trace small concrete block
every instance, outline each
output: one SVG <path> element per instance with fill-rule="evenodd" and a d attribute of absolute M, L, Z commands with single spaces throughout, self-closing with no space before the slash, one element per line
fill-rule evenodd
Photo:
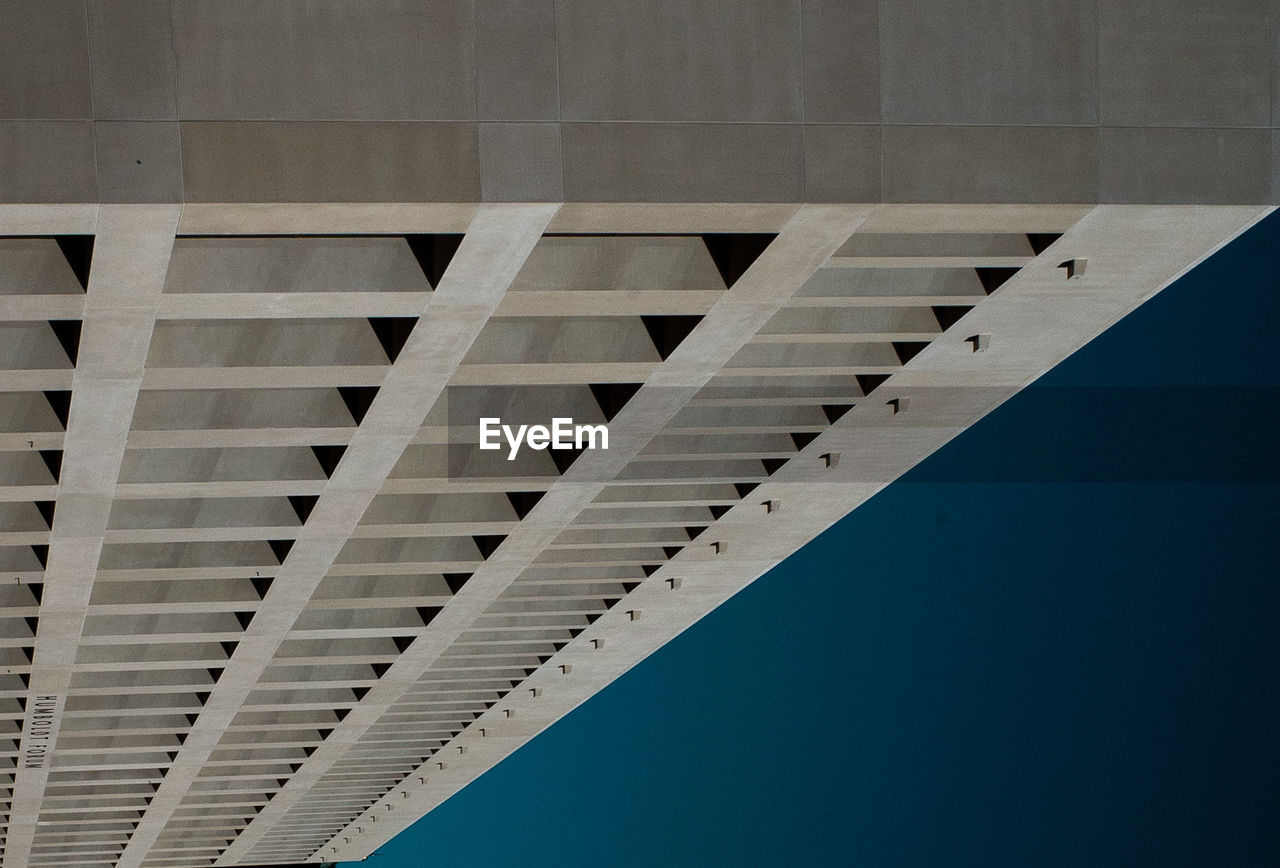
<path fill-rule="evenodd" d="M 474 202 L 480 195 L 477 129 L 474 123 L 365 122 L 361 123 L 185 122 L 182 126 L 182 154 L 186 200 L 194 202 L 432 202 Z"/>
<path fill-rule="evenodd" d="M 805 189 L 807 202 L 851 202 L 864 203 L 881 201 L 881 131 L 879 125 L 827 125 L 807 124 L 804 130 Z"/>
<path fill-rule="evenodd" d="M 578 202 L 797 202 L 803 199 L 804 153 L 801 128 L 798 124 L 610 123 L 565 123 L 562 128 L 566 200 Z"/>
<path fill-rule="evenodd" d="M 1261 129 L 1139 128 L 1111 128 L 1100 130 L 1100 201 L 1107 203 L 1146 204 L 1266 204 L 1270 197 L 1270 131 Z"/>
<path fill-rule="evenodd" d="M 87 121 L 0 121 L 0 202 L 43 203 L 70 202 L 94 202 L 97 198 L 97 184 L 94 163 L 93 123 Z"/>
<path fill-rule="evenodd" d="M 479 127 L 480 164 L 482 199 L 488 202 L 555 202 L 563 199 L 563 184 L 559 125 L 554 123 L 481 123 Z"/>
<path fill-rule="evenodd" d="M 100 195 L 103 202 L 181 202 L 183 197 L 181 147 L 177 122 L 137 122 L 105 121 L 95 123 L 98 174 Z"/>
<path fill-rule="evenodd" d="M 1030 203 L 1094 203 L 1098 196 L 1098 131 L 1091 127 L 995 126 L 886 126 L 883 130 L 884 198 L 885 202 Z"/>

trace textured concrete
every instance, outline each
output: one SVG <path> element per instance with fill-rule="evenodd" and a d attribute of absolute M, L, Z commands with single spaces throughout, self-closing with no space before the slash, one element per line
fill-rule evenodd
<path fill-rule="evenodd" d="M 65 697 L 71 684 L 117 478 L 130 427 L 178 215 L 176 206 L 120 206 L 104 208 L 98 217 L 95 271 L 85 297 L 78 365 L 70 386 L 77 399 L 65 427 L 57 500 L 62 510 L 49 534 L 40 617 L 29 674 L 29 694 Z M 21 767 L 15 774 L 3 864 L 21 864 L 30 847 L 50 771 L 47 764 L 37 768 Z M 23 731 L 31 731 L 32 702 Z M 55 720 L 50 737 L 56 741 L 58 730 Z"/>
<path fill-rule="evenodd" d="M 8 0 L 0 50 L 0 202 L 188 201 L 193 202 L 473 202 L 502 200 L 751 202 L 900 201 L 979 203 L 1064 201 L 1203 204 L 1276 202 L 1269 178 L 1276 166 L 1244 131 L 1274 130 L 1280 122 L 1280 15 L 1271 0 L 1123 0 L 1102 4 L 1066 4 L 1049 0 L 950 0 L 922 5 L 911 0 L 799 0 L 489 1 L 375 0 L 365 3 L 226 0 Z M 183 187 L 150 175 L 123 187 L 120 165 L 95 161 L 93 121 L 178 121 Z M 1215 157 L 1199 130 L 1218 133 L 1227 165 L 1208 165 Z M 476 127 L 481 123 L 542 122 L 552 127 Z M 1149 129 L 1169 137 L 1153 161 Z M 32 121 L 74 123 L 45 128 Z"/>

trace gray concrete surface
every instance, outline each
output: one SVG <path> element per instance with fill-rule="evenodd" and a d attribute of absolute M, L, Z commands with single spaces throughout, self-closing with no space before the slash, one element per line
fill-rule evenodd
<path fill-rule="evenodd" d="M 931 3 L 797 0 L 514 3 L 496 0 L 370 0 L 357 7 L 335 0 L 304 4 L 239 0 L 7 0 L 0 46 L 0 202 L 181 201 L 697 201 L 1034 202 L 1234 204 L 1276 203 L 1271 137 L 1280 126 L 1280 40 L 1273 0 L 1119 0 L 1097 5 L 1036 0 Z M 971 162 L 993 167 L 975 180 L 955 168 Z M 110 125 L 122 121 L 157 123 L 151 127 Z"/>

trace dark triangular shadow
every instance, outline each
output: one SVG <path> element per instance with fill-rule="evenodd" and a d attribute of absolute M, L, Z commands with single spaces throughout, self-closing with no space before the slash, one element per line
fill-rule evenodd
<path fill-rule="evenodd" d="M 436 288 L 442 279 L 464 236 L 460 234 L 408 234 L 405 238 L 414 257 L 432 289 Z"/>
<path fill-rule="evenodd" d="M 46 390 L 43 394 L 64 430 L 68 427 L 69 411 L 72 396 L 71 390 Z"/>
<path fill-rule="evenodd" d="M 418 317 L 369 317 L 368 321 L 380 343 L 390 363 L 394 363 L 418 321 Z"/>
<path fill-rule="evenodd" d="M 48 323 L 62 347 L 72 365 L 75 366 L 77 362 L 82 328 L 82 322 L 78 320 L 49 320 Z"/>
<path fill-rule="evenodd" d="M 717 233 L 701 235 L 702 239 L 727 288 L 731 288 L 758 258 L 777 236 L 771 233 Z"/>
<path fill-rule="evenodd" d="M 702 315 L 642 315 L 641 318 L 662 360 L 666 360 L 692 331 L 702 319 Z"/>
<path fill-rule="evenodd" d="M 928 346 L 928 342 L 906 341 L 894 341 L 892 344 L 894 350 L 899 359 L 901 364 L 905 365 Z"/>
<path fill-rule="evenodd" d="M 301 523 L 305 524 L 319 499 L 318 495 L 289 495 L 288 500 L 298 518 Z"/>
<path fill-rule="evenodd" d="M 359 426 L 378 393 L 378 386 L 339 386 L 338 390 L 355 423 Z"/>
<path fill-rule="evenodd" d="M 321 445 L 311 447 L 312 451 L 325 474 L 326 478 L 331 478 L 347 447 L 343 445 Z"/>
<path fill-rule="evenodd" d="M 982 286 L 987 295 L 991 294 L 1019 271 L 1017 267 L 980 267 L 975 269 Z"/>
<path fill-rule="evenodd" d="M 473 540 L 483 559 L 487 560 L 506 539 L 506 535 L 473 535 Z"/>
<path fill-rule="evenodd" d="M 1026 236 L 1034 254 L 1038 256 L 1061 237 L 1061 233 L 1027 233 Z"/>
<path fill-rule="evenodd" d="M 612 421 L 618 413 L 639 390 L 643 384 L 639 383 L 607 383 L 605 384 L 589 384 L 589 387 L 607 422 Z"/>
<path fill-rule="evenodd" d="M 972 309 L 972 306 L 933 306 L 931 309 L 942 331 L 946 331 L 957 322 Z"/>
<path fill-rule="evenodd" d="M 550 449 L 548 452 L 558 470 L 561 474 L 565 473 L 569 468 L 585 450 L 584 448 L 566 448 L 564 449 Z"/>
<path fill-rule="evenodd" d="M 845 415 L 854 406 L 850 404 L 831 405 L 833 404 L 823 404 L 821 408 L 829 423 L 833 424 Z"/>
<path fill-rule="evenodd" d="M 889 375 L 885 374 L 862 374 L 854 376 L 863 396 L 868 395 L 877 388 L 889 379 Z"/>
<path fill-rule="evenodd" d="M 293 546 L 295 541 L 290 539 L 284 539 L 282 540 L 269 540 L 268 544 L 273 552 L 278 562 L 282 564 Z"/>
<path fill-rule="evenodd" d="M 810 443 L 817 438 L 818 434 L 811 432 L 792 432 L 790 436 L 797 450 L 802 450 Z"/>
<path fill-rule="evenodd" d="M 87 291 L 92 262 L 95 239 L 93 235 L 65 235 L 54 238 L 61 252 L 82 288 Z"/>
<path fill-rule="evenodd" d="M 466 583 L 472 577 L 473 573 L 445 573 L 443 576 L 452 594 L 456 594 Z"/>
<path fill-rule="evenodd" d="M 523 520 L 534 507 L 545 496 L 545 491 L 535 491 L 531 492 L 507 492 L 506 495 L 519 520 Z"/>
<path fill-rule="evenodd" d="M 35 505 L 45 522 L 48 528 L 52 531 L 56 505 L 56 501 L 36 501 Z"/>
<path fill-rule="evenodd" d="M 62 463 L 62 458 L 63 454 L 62 450 L 40 450 L 39 453 L 41 458 L 53 477 L 55 483 L 59 482 Z"/>

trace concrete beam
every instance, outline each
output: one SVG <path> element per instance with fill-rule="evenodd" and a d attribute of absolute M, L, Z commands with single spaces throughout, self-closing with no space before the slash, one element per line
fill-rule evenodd
<path fill-rule="evenodd" d="M 3 863 L 6 868 L 26 865 L 49 774 L 49 759 L 58 736 L 63 705 L 70 686 L 115 489 L 133 415 L 180 209 L 176 205 L 148 206 L 125 205 L 98 208 L 93 265 L 85 297 L 78 363 L 71 382 L 72 399 L 63 446 L 62 470 L 56 496 L 57 508 L 51 532 L 24 725 L 23 756 L 19 759 Z M 32 748 L 38 744 L 48 749 L 39 762 L 32 762 Z M 54 713 L 37 725 L 42 710 Z"/>

